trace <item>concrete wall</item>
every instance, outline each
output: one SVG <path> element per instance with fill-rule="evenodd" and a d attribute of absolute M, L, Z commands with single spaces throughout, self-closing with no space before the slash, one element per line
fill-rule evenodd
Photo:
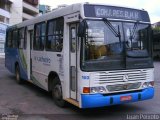
<path fill-rule="evenodd" d="M 22 4 L 22 0 L 13 0 L 13 3 L 11 7 L 11 12 L 10 21 L 10 25 L 12 25 L 22 22 L 22 15 L 23 11 Z"/>

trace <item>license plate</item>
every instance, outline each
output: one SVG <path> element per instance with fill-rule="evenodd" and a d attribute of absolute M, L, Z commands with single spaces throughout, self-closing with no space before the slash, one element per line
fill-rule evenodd
<path fill-rule="evenodd" d="M 121 96 L 120 99 L 120 101 L 128 101 L 132 100 L 132 96 Z"/>

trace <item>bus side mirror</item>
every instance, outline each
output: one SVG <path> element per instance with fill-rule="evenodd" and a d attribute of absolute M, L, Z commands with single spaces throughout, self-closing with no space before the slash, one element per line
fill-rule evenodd
<path fill-rule="evenodd" d="M 78 29 L 78 37 L 84 37 L 85 36 L 86 28 L 86 21 L 84 20 L 81 22 L 80 23 Z"/>

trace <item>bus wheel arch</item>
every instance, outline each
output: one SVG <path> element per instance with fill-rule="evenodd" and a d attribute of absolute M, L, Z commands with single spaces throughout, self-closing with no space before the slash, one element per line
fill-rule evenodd
<path fill-rule="evenodd" d="M 54 79 L 59 76 L 58 75 L 56 72 L 52 71 L 51 71 L 48 76 L 48 91 L 51 91 L 53 86 Z"/>
<path fill-rule="evenodd" d="M 55 72 L 50 72 L 49 76 L 48 77 L 48 90 L 51 91 L 53 99 L 54 99 L 55 104 L 59 106 L 60 107 L 65 107 L 66 105 L 66 103 L 63 99 L 63 95 L 61 82 L 57 73 Z"/>

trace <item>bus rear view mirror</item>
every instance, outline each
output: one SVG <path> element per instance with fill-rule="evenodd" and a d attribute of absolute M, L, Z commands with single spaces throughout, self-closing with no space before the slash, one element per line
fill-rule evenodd
<path fill-rule="evenodd" d="M 80 23 L 78 29 L 78 37 L 84 37 L 85 36 L 86 28 L 86 21 L 84 20 L 81 22 Z"/>

